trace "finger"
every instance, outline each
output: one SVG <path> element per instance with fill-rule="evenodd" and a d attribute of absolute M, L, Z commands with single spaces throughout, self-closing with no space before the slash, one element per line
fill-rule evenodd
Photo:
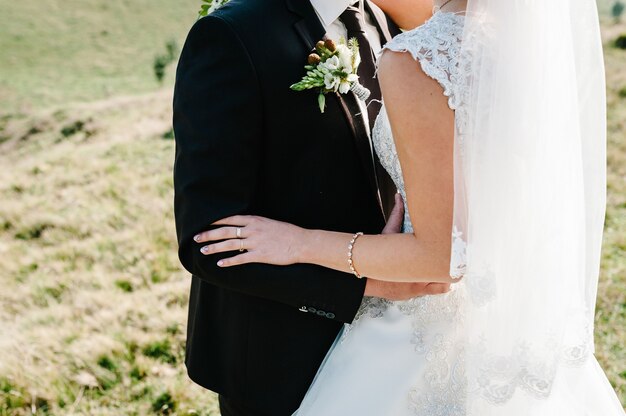
<path fill-rule="evenodd" d="M 202 232 L 194 236 L 194 240 L 198 243 L 202 243 L 212 241 L 231 239 L 237 238 L 237 228 L 241 228 L 241 237 L 244 238 L 243 231 L 243 227 L 221 227 L 216 229 Z"/>
<path fill-rule="evenodd" d="M 401 194 L 396 192 L 395 196 L 394 209 L 393 207 L 391 215 L 399 216 L 402 218 L 404 214 L 404 202 Z"/>
<path fill-rule="evenodd" d="M 248 246 L 251 244 L 249 240 L 235 239 L 231 239 L 225 241 L 203 246 L 200 250 L 202 254 L 207 255 L 238 250 L 240 250 L 242 246 L 242 241 L 244 245 L 244 249 L 251 249 L 252 247 Z"/>
<path fill-rule="evenodd" d="M 250 263 L 258 262 L 254 252 L 249 252 L 232 257 L 220 260 L 216 264 L 220 267 L 230 267 Z"/>
<path fill-rule="evenodd" d="M 431 283 L 426 286 L 425 291 L 428 294 L 434 295 L 447 293 L 450 289 L 450 285 L 445 283 Z"/>
<path fill-rule="evenodd" d="M 390 233 L 399 232 L 402 226 L 404 219 L 404 206 L 403 202 L 402 197 L 398 192 L 395 197 L 395 203 L 393 208 L 390 214 L 386 225 L 382 233 Z"/>
<path fill-rule="evenodd" d="M 253 216 L 243 215 L 237 215 L 218 220 L 211 225 L 224 225 L 241 226 L 245 226 L 249 224 L 253 220 Z"/>

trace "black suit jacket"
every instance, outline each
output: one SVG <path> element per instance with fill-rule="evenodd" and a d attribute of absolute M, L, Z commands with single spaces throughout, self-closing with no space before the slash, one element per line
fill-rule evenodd
<path fill-rule="evenodd" d="M 320 114 L 315 91 L 295 92 L 288 87 L 302 78 L 308 53 L 326 33 L 308 0 L 231 0 L 225 7 L 199 21 L 191 28 L 178 65 L 174 102 L 174 127 L 176 140 L 175 181 L 175 209 L 180 259 L 185 268 L 193 274 L 190 299 L 186 363 L 190 377 L 198 384 L 268 415 L 290 415 L 298 406 L 342 324 L 351 322 L 362 300 L 366 280 L 314 265 L 300 264 L 284 267 L 256 264 L 220 269 L 215 263 L 225 255 L 203 256 L 192 237 L 218 219 L 237 214 L 256 214 L 310 228 L 351 232 L 379 233 L 385 224 L 376 189 L 375 166 L 362 119 L 353 115 L 360 111 L 353 95 L 328 95 L 326 113 Z M 371 11 L 380 23 L 383 42 L 391 35 L 382 12 L 378 9 Z"/>

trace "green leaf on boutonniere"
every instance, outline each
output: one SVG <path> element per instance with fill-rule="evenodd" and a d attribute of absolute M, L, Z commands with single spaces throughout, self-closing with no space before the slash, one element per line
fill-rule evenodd
<path fill-rule="evenodd" d="M 326 98 L 324 93 L 320 93 L 318 96 L 318 103 L 321 113 L 324 113 L 325 107 Z"/>

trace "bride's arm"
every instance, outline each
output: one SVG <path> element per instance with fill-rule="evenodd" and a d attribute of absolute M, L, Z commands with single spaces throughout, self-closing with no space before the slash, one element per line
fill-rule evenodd
<path fill-rule="evenodd" d="M 415 233 L 360 236 L 354 246 L 353 256 L 356 269 L 362 276 L 383 281 L 451 282 L 449 275 L 453 201 L 453 154 L 454 116 L 438 83 L 425 75 L 411 55 L 386 51 L 381 61 L 379 77 L 404 177 L 409 211 Z M 242 227 L 243 244 L 247 252 L 221 261 L 220 267 L 256 262 L 277 264 L 310 263 L 350 273 L 348 262 L 348 244 L 353 234 L 316 230 L 307 230 L 288 224 L 259 217 L 237 216 L 218 221 L 215 225 L 227 226 L 201 234 L 197 241 L 201 243 L 225 240 L 202 247 L 206 254 L 236 250 L 241 247 L 241 241 L 236 239 L 236 226 Z"/>

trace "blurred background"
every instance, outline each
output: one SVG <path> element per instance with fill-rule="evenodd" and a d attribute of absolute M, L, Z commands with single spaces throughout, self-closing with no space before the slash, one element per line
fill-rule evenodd
<path fill-rule="evenodd" d="M 174 146 L 171 125 L 171 100 L 175 66 L 187 32 L 196 19 L 201 0 L 24 0 L 18 1 L 0 0 L 0 415 L 146 415 L 150 414 L 219 415 L 215 396 L 188 381 L 183 364 L 187 298 L 189 278 L 177 261 L 172 208 L 172 169 Z M 626 11 L 622 1 L 598 0 L 603 28 L 608 82 L 609 124 L 609 199 L 596 327 L 596 353 L 622 401 L 626 405 Z"/>

